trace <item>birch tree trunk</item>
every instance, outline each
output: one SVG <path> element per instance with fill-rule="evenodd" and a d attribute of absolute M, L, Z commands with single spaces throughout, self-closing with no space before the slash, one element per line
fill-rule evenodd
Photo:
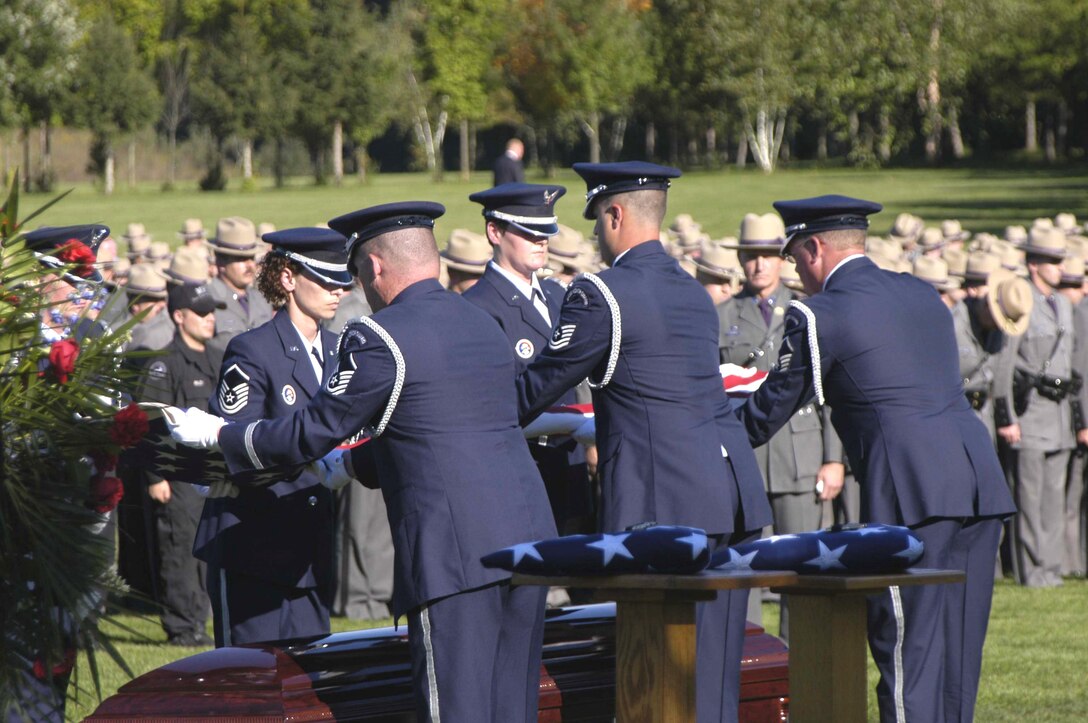
<path fill-rule="evenodd" d="M 107 143 L 104 169 L 104 194 L 111 195 L 115 186 L 115 156 L 112 143 Z"/>
<path fill-rule="evenodd" d="M 471 168 L 470 157 L 470 148 L 469 123 L 467 119 L 461 119 L 459 127 L 459 154 L 460 176 L 461 180 L 470 180 L 470 172 Z"/>
<path fill-rule="evenodd" d="M 599 118 L 599 113 L 596 111 L 590 111 L 585 118 L 581 120 L 581 126 L 583 131 L 586 135 L 589 142 L 589 147 L 590 163 L 600 163 Z"/>
<path fill-rule="evenodd" d="M 748 154 L 748 136 L 746 131 L 743 131 L 739 134 L 737 147 L 736 166 L 741 169 L 745 168 L 746 166 Z"/>
<path fill-rule="evenodd" d="M 29 193 L 32 189 L 31 156 L 30 145 L 30 128 L 28 124 L 24 124 L 22 128 L 23 152 L 23 187 L 25 192 Z"/>
<path fill-rule="evenodd" d="M 130 189 L 136 187 L 136 142 L 135 138 L 130 138 L 128 146 L 128 184 Z"/>
<path fill-rule="evenodd" d="M 444 107 L 440 112 L 435 127 L 432 129 L 428 108 L 413 71 L 408 69 L 408 80 L 415 99 L 414 108 L 415 112 L 414 125 L 416 137 L 424 151 L 428 171 L 432 172 L 436 180 L 441 180 L 442 172 L 440 161 L 440 153 L 443 141 L 448 115 Z"/>
<path fill-rule="evenodd" d="M 939 158 L 940 148 L 940 140 L 942 136 L 942 120 L 940 108 L 941 98 L 939 57 L 941 38 L 943 0 L 934 0 L 935 18 L 930 30 L 929 50 L 930 54 L 930 65 L 928 81 L 923 96 L 922 109 L 926 118 L 926 133 L 925 150 L 927 161 L 933 164 Z"/>
<path fill-rule="evenodd" d="M 645 130 L 645 142 L 644 140 L 646 158 L 650 161 L 653 161 L 656 147 L 656 130 L 655 125 L 652 121 L 647 123 Z"/>
<path fill-rule="evenodd" d="M 248 138 L 243 140 L 242 153 L 242 168 L 244 180 L 250 180 L 253 174 L 252 153 L 252 140 Z"/>
<path fill-rule="evenodd" d="M 1038 139 L 1037 112 L 1036 101 L 1034 97 L 1029 96 L 1025 108 L 1025 151 L 1029 153 L 1037 152 L 1038 148 Z"/>
<path fill-rule="evenodd" d="M 949 135 L 953 157 L 958 160 L 965 158 L 965 148 L 959 121 L 958 108 L 954 106 L 949 111 L 948 125 Z"/>
<path fill-rule="evenodd" d="M 332 154 L 333 183 L 338 186 L 342 184 L 344 175 L 343 154 L 343 125 L 342 121 L 336 120 L 333 126 L 331 156 Z"/>
<path fill-rule="evenodd" d="M 746 123 L 745 129 L 749 146 L 757 163 L 765 173 L 773 172 L 780 149 L 786 126 L 786 113 L 782 111 L 772 111 L 762 105 L 756 112 L 754 127 L 750 119 Z"/>

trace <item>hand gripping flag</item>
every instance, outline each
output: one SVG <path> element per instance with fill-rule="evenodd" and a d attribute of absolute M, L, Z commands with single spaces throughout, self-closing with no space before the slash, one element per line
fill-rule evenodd
<path fill-rule="evenodd" d="M 837 526 L 818 531 L 779 535 L 715 551 L 709 565 L 710 569 L 741 572 L 771 570 L 788 570 L 803 574 L 886 574 L 900 572 L 916 563 L 924 552 L 924 545 L 908 528 L 878 524 Z"/>
<path fill-rule="evenodd" d="M 488 554 L 482 558 L 483 566 L 536 575 L 597 575 L 627 573 L 642 573 L 693 574 L 705 569 L 709 559 L 707 537 L 704 530 L 681 526 L 653 526 L 643 529 L 608 534 L 574 535 L 540 541 L 523 543 Z"/>

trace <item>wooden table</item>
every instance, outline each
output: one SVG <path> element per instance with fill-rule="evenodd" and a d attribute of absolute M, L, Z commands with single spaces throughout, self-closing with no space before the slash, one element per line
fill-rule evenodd
<path fill-rule="evenodd" d="M 959 571 L 916 569 L 901 574 L 881 575 L 801 575 L 791 572 L 733 572 L 705 571 L 694 575 L 536 576 L 513 574 L 512 584 L 591 588 L 599 599 L 616 601 L 616 720 L 620 723 L 690 723 L 695 720 L 695 603 L 712 599 L 721 590 L 769 587 L 788 596 L 790 611 L 790 719 L 796 723 L 864 723 L 866 716 L 867 684 L 866 678 L 867 640 L 865 596 L 895 586 L 962 583 L 966 575 Z"/>
<path fill-rule="evenodd" d="M 690 723 L 695 720 L 695 603 L 713 599 L 718 591 L 793 585 L 799 577 L 796 573 L 783 571 L 738 573 L 714 571 L 705 571 L 694 575 L 631 574 L 608 576 L 581 576 L 561 577 L 514 574 L 512 584 L 592 588 L 599 599 L 616 601 L 616 720 L 620 723 Z"/>
<path fill-rule="evenodd" d="M 787 596 L 790 618 L 789 662 L 790 678 L 790 720 L 796 723 L 835 721 L 839 723 L 864 723 L 866 719 L 867 683 L 867 655 L 866 596 L 894 586 L 958 583 L 965 581 L 965 572 L 947 570 L 915 569 L 900 574 L 876 575 L 800 575 L 793 584 L 773 586 L 772 590 Z"/>

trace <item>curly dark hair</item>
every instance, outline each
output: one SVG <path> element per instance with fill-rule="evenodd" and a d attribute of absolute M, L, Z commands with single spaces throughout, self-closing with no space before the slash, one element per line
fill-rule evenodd
<path fill-rule="evenodd" d="M 296 274 L 301 274 L 301 266 L 296 262 L 276 253 L 269 253 L 263 259 L 258 270 L 256 281 L 257 288 L 274 309 L 279 309 L 286 305 L 288 297 L 288 292 L 284 290 L 280 282 L 281 273 L 285 268 L 290 269 Z"/>

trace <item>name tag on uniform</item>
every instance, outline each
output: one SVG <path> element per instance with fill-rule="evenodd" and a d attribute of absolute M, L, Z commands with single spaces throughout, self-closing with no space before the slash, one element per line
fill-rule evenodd
<path fill-rule="evenodd" d="M 206 384 L 206 380 L 197 378 L 198 379 L 193 379 L 192 382 L 194 387 L 202 387 Z"/>

